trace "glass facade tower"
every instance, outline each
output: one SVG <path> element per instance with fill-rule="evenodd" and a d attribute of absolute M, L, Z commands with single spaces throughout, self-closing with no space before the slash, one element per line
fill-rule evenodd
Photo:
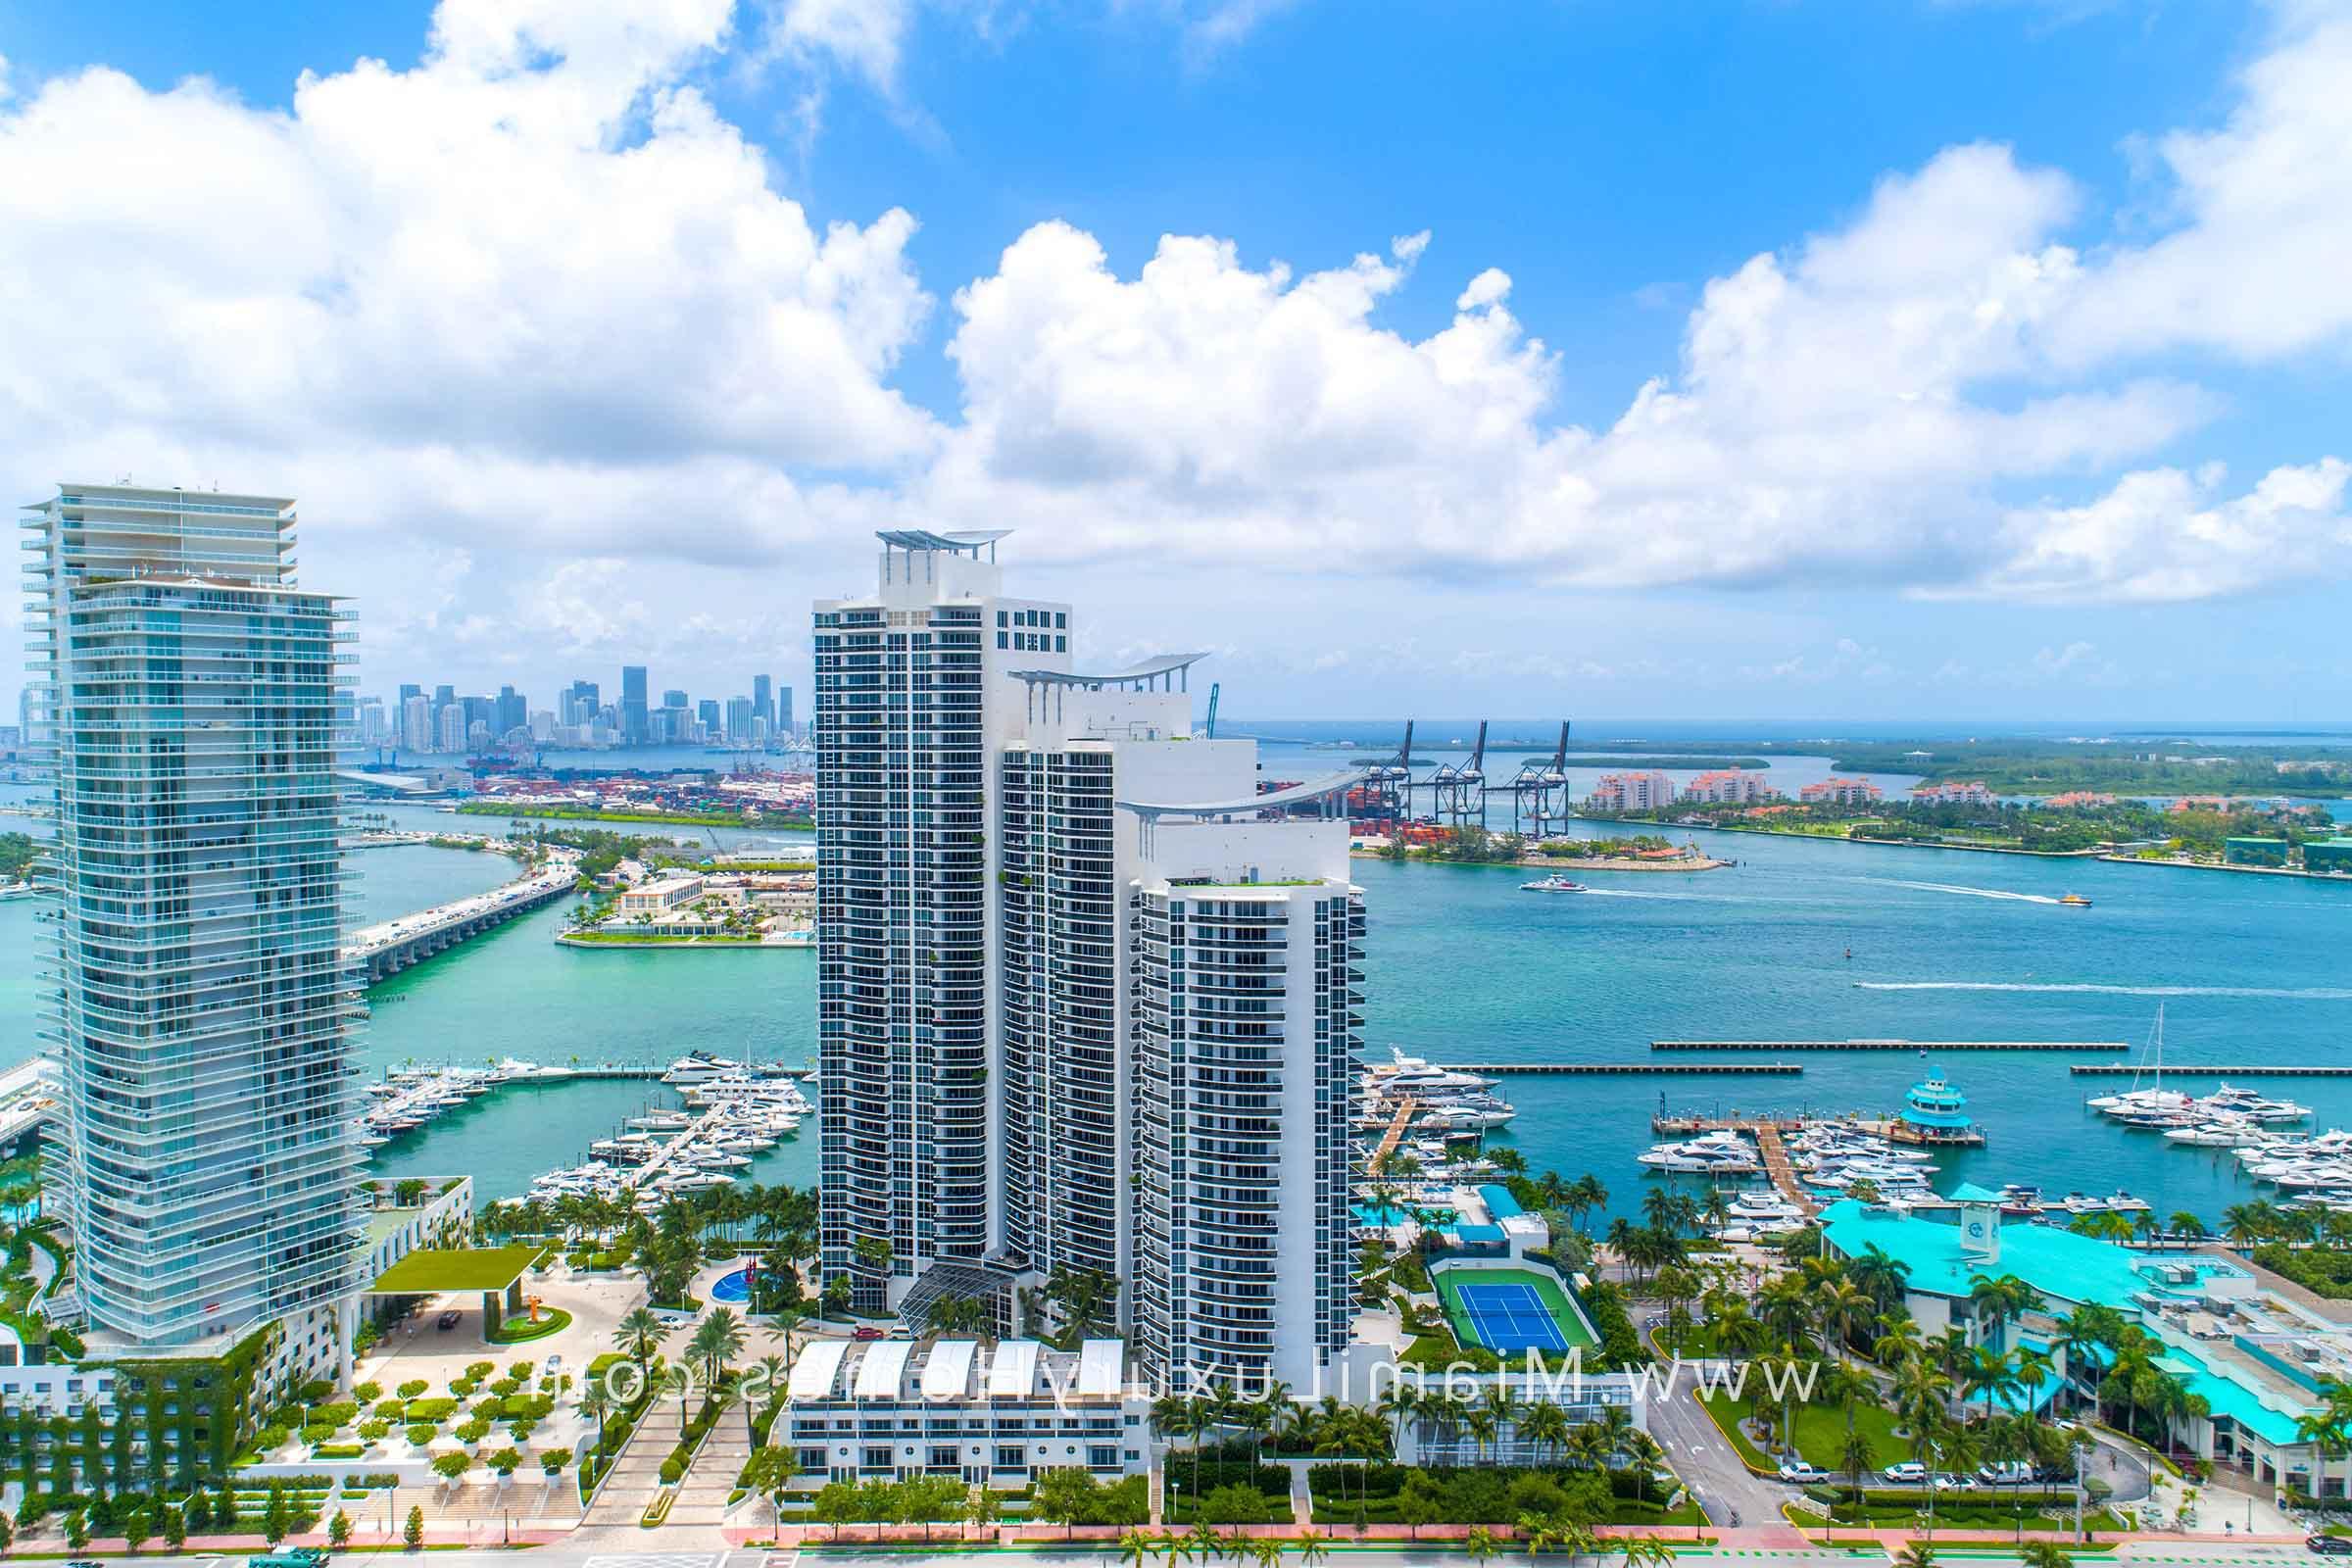
<path fill-rule="evenodd" d="M 60 1147 L 46 1163 L 53 1205 L 74 1231 L 78 1306 L 99 1343 L 150 1349 L 185 1347 L 351 1299 L 356 1290 L 357 1091 L 349 1043 L 357 995 L 342 959 L 339 798 L 332 772 L 338 724 L 351 711 L 345 609 L 294 586 L 294 504 L 279 498 L 78 484 L 26 511 L 31 682 L 48 716 L 42 742 L 56 768 L 54 991 L 39 1030 L 61 1087 Z"/>

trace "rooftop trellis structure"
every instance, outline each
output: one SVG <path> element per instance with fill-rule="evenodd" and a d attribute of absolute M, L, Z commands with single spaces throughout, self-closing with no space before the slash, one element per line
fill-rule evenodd
<path fill-rule="evenodd" d="M 1348 794 L 1361 783 L 1360 774 L 1353 769 L 1242 799 L 1200 803 L 1144 803 L 1121 800 L 1114 803 L 1117 808 L 1138 816 L 1144 853 L 1152 853 L 1152 830 L 1163 817 L 1195 821 L 1257 820 L 1270 810 L 1289 817 L 1296 807 L 1314 806 L 1314 816 L 1324 819 L 1345 817 Z"/>
<path fill-rule="evenodd" d="M 1070 691 L 1189 692 L 1189 667 L 1209 656 L 1204 652 L 1159 656 L 1123 670 L 1108 672 L 1078 672 L 1033 669 L 1009 671 L 1012 678 L 1022 681 L 1027 689 L 1029 720 L 1059 723 L 1063 717 L 1063 697 Z"/>

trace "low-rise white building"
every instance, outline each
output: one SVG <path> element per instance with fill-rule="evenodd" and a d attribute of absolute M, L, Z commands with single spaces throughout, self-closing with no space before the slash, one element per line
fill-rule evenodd
<path fill-rule="evenodd" d="M 627 888 L 618 895 L 616 911 L 623 916 L 640 913 L 662 913 L 699 899 L 705 891 L 705 878 L 691 873 L 670 873 Z"/>

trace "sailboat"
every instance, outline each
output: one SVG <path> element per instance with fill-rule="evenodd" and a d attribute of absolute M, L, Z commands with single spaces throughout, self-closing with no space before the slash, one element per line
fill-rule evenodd
<path fill-rule="evenodd" d="M 2095 1097 L 2086 1102 L 2088 1107 L 2120 1119 L 2135 1119 L 2187 1112 L 2193 1105 L 2192 1097 L 2180 1091 L 2165 1089 L 2162 1084 L 2164 1004 L 2159 1003 L 2147 1052 L 2142 1057 L 2141 1070 L 2152 1070 L 2154 1080 L 2149 1088 L 2138 1088 L 2140 1072 L 2135 1070 L 2132 1088 L 2121 1094 Z"/>

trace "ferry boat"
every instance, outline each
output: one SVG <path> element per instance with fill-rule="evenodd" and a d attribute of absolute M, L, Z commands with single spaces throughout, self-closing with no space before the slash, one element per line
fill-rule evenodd
<path fill-rule="evenodd" d="M 2092 901 L 2085 897 L 2071 892 L 2061 897 L 2057 902 L 2060 906 L 2067 906 L 2087 907 L 2092 906 Z"/>
<path fill-rule="evenodd" d="M 1553 873 L 1542 878 L 1521 884 L 1520 891 L 1543 893 L 1563 894 L 1583 893 L 1590 890 L 1584 885 L 1576 882 L 1559 873 Z"/>

